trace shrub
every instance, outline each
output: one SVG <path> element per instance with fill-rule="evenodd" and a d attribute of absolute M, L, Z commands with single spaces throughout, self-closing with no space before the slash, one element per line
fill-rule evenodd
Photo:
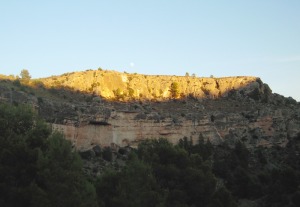
<path fill-rule="evenodd" d="M 134 95 L 134 89 L 130 88 L 129 87 L 128 92 L 130 97 L 133 97 Z"/>
<path fill-rule="evenodd" d="M 123 96 L 122 92 L 120 88 L 115 89 L 117 90 L 113 90 L 114 96 L 118 99 L 122 98 Z"/>
<path fill-rule="evenodd" d="M 20 81 L 21 80 L 17 79 L 13 81 L 13 85 L 16 85 L 14 86 L 20 87 L 21 85 Z"/>
<path fill-rule="evenodd" d="M 171 85 L 170 89 L 171 97 L 174 98 L 178 98 L 179 94 L 179 84 L 177 82 L 173 82 Z"/>
<path fill-rule="evenodd" d="M 107 161 L 112 161 L 112 151 L 110 147 L 104 147 L 102 154 L 103 159 Z"/>

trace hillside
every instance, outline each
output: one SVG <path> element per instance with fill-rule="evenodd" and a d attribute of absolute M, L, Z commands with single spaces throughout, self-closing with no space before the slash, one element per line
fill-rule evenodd
<path fill-rule="evenodd" d="M 115 71 L 89 70 L 82 72 L 76 72 L 35 80 L 20 80 L 2 76 L 0 87 L 0 97 L 2 102 L 21 103 L 27 103 L 32 105 L 42 117 L 56 129 L 62 131 L 67 139 L 71 140 L 74 146 L 81 150 L 89 149 L 96 145 L 107 146 L 114 144 L 118 146 L 135 146 L 142 140 L 163 137 L 176 144 L 180 138 L 186 137 L 196 143 L 200 135 L 214 144 L 219 144 L 225 141 L 233 143 L 237 140 L 242 140 L 249 146 L 270 146 L 277 145 L 286 146 L 289 138 L 294 137 L 300 132 L 299 105 L 296 101 L 290 98 L 285 98 L 277 94 L 272 94 L 271 89 L 257 77 L 241 77 L 207 78 L 168 76 L 150 76 L 135 74 L 120 73 Z"/>
<path fill-rule="evenodd" d="M 245 91 L 253 90 L 255 88 L 259 88 L 258 85 L 263 83 L 256 77 L 237 77 L 215 78 L 201 78 L 186 76 L 155 76 L 135 74 L 122 73 L 114 71 L 92 70 L 88 70 L 83 72 L 69 73 L 39 80 L 48 88 L 65 88 L 82 93 L 91 93 L 95 95 L 100 96 L 106 99 L 115 100 L 132 100 L 136 99 L 143 100 L 160 100 L 172 98 L 183 98 L 189 96 L 193 96 L 199 98 L 215 98 L 227 96 L 228 92 L 235 89 L 238 90 L 242 89 Z M 176 91 L 172 91 L 172 87 L 176 87 Z"/>
<path fill-rule="evenodd" d="M 160 76 L 149 76 L 96 70 L 72 73 L 38 80 L 21 79 L 0 75 L 1 147 L 1 166 L 2 188 L 6 193 L 0 199 L 0 204 L 17 203 L 21 206 L 26 202 L 30 207 L 33 200 L 39 206 L 43 203 L 85 203 L 90 202 L 92 206 L 177 206 L 239 206 L 243 207 L 272 206 L 299 206 L 299 180 L 300 105 L 295 100 L 272 93 L 271 89 L 257 77 L 200 78 L 192 77 Z M 80 177 L 82 187 L 73 189 L 69 195 L 68 186 L 77 184 L 71 176 Z M 21 178 L 27 180 L 17 187 L 10 180 Z M 48 126 L 62 132 L 69 143 L 57 133 L 52 134 Z M 48 125 L 42 124 L 36 114 L 45 120 Z M 82 189 L 81 197 L 76 196 L 77 189 Z M 83 159 L 83 166 L 77 156 L 78 151 Z M 22 196 L 22 202 L 13 198 Z M 35 109 L 33 114 L 30 109 Z M 66 169 L 64 165 L 71 167 Z"/>

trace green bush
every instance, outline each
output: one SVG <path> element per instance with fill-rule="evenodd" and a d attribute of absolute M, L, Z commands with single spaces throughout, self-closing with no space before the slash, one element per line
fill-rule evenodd
<path fill-rule="evenodd" d="M 107 161 L 112 161 L 113 156 L 112 151 L 110 147 L 104 147 L 102 154 L 103 159 Z"/>
<path fill-rule="evenodd" d="M 31 108 L 21 105 L 17 107 L 0 104 L 0 192 L 0 202 L 1 206 L 97 206 L 96 199 L 95 189 L 86 179 L 83 174 L 81 161 L 77 153 L 73 152 L 70 142 L 64 139 L 62 135 L 58 133 L 52 133 L 47 124 L 38 118 Z"/>

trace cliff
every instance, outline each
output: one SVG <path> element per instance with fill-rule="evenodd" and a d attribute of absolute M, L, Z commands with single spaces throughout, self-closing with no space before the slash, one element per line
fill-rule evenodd
<path fill-rule="evenodd" d="M 243 89 L 244 92 L 248 93 L 254 89 L 264 90 L 264 87 L 260 86 L 262 83 L 260 79 L 256 77 L 236 77 L 214 78 L 201 78 L 186 76 L 154 76 L 135 74 L 122 73 L 114 71 L 92 70 L 82 72 L 70 73 L 39 80 L 48 88 L 66 88 L 83 93 L 91 93 L 95 95 L 100 96 L 106 99 L 115 100 L 149 99 L 148 100 L 154 99 L 157 100 L 169 99 L 170 97 L 177 98 L 182 98 L 188 96 L 192 96 L 200 98 L 217 98 L 227 96 L 229 92 L 236 89 L 239 90 Z"/>
<path fill-rule="evenodd" d="M 2 79 L 0 86 L 0 101 L 4 102 L 32 104 L 36 111 L 50 123 L 53 128 L 63 132 L 66 138 L 70 140 L 77 149 L 84 150 L 91 148 L 96 145 L 105 146 L 114 144 L 120 146 L 136 146 L 140 140 L 163 137 L 176 144 L 180 138 L 186 137 L 196 143 L 200 136 L 214 144 L 225 142 L 232 144 L 238 140 L 242 140 L 248 147 L 264 146 L 266 147 L 275 145 L 284 146 L 300 132 L 300 107 L 296 101 L 272 93 L 270 88 L 256 77 L 198 78 L 194 77 L 162 76 L 150 76 L 97 70 L 72 73 L 26 82 L 16 80 Z"/>

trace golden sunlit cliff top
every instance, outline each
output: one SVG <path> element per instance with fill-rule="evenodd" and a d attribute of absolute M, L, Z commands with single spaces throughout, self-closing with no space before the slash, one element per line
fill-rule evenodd
<path fill-rule="evenodd" d="M 92 93 L 107 99 L 117 99 L 121 100 L 134 99 L 154 99 L 179 98 L 185 97 L 191 95 L 195 97 L 206 98 L 215 98 L 225 96 L 230 90 L 238 90 L 242 88 L 245 90 L 252 90 L 259 87 L 262 83 L 259 78 L 246 76 L 215 78 L 209 78 L 189 76 L 177 76 L 155 75 L 148 75 L 123 73 L 114 71 L 102 70 L 87 70 L 87 71 L 68 73 L 58 76 L 53 76 L 48 78 L 38 79 L 46 88 L 66 88 L 83 93 Z"/>
<path fill-rule="evenodd" d="M 99 70 L 89 70 L 78 72 L 67 73 L 57 76 L 52 76 L 47 78 L 35 79 L 19 79 L 12 76 L 7 76 L 1 75 L 0 79 L 6 79 L 11 81 L 20 80 L 24 84 L 33 87 L 42 87 L 48 89 L 65 89 L 84 94 L 92 94 L 95 96 L 99 96 L 108 100 L 128 101 L 129 100 L 155 100 L 159 101 L 169 99 L 175 99 L 188 97 L 203 98 L 208 98 L 213 99 L 227 96 L 229 92 L 238 91 L 244 95 L 245 95 L 255 92 L 257 94 L 263 94 L 271 91 L 267 85 L 262 83 L 262 81 L 257 77 L 247 76 L 225 77 L 220 78 L 210 77 L 181 76 L 169 75 L 150 75 L 123 73 L 115 71 L 98 69 Z"/>

